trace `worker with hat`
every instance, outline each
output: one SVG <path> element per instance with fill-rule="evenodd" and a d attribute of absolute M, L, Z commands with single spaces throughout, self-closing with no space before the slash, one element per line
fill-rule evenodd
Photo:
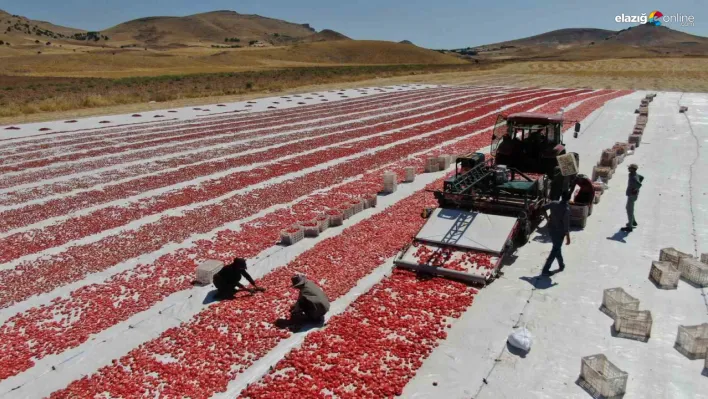
<path fill-rule="evenodd" d="M 265 291 L 265 289 L 258 286 L 247 271 L 247 264 L 245 259 L 241 258 L 235 258 L 233 262 L 225 266 L 213 276 L 213 282 L 217 290 L 217 297 L 221 299 L 232 299 L 236 292 L 236 287 L 242 290 L 246 290 L 253 294 L 257 291 Z M 245 277 L 246 279 L 254 288 L 246 289 L 240 282 L 242 277 Z"/>
<path fill-rule="evenodd" d="M 634 209 L 644 177 L 637 173 L 638 167 L 636 164 L 630 164 L 628 168 L 629 171 L 628 184 L 626 191 L 627 201 L 626 208 L 628 219 L 627 226 L 620 230 L 627 232 L 632 232 L 634 228 L 638 225 L 634 216 Z"/>
<path fill-rule="evenodd" d="M 298 331 L 305 323 L 323 323 L 325 314 L 329 311 L 330 303 L 324 291 L 313 282 L 309 280 L 303 275 L 298 274 L 291 277 L 292 287 L 299 290 L 299 295 L 296 303 L 291 307 L 289 324 L 291 330 Z"/>

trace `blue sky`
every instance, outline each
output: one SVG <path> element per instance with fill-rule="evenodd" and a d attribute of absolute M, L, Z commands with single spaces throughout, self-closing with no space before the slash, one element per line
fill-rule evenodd
<path fill-rule="evenodd" d="M 91 30 L 101 30 L 135 18 L 163 15 L 180 16 L 209 11 L 226 9 L 248 14 L 256 14 L 301 23 L 309 23 L 318 30 L 330 28 L 356 39 L 376 39 L 396 41 L 407 39 L 421 46 L 432 48 L 456 48 L 485 44 L 518 38 L 562 28 L 589 27 L 618 30 L 633 24 L 615 23 L 615 16 L 620 14 L 639 15 L 657 9 L 665 14 L 693 15 L 695 19 L 695 27 L 682 27 L 672 23 L 667 26 L 694 34 L 708 36 L 708 8 L 706 0 L 678 0 L 658 2 L 634 0 L 506 0 L 478 1 L 450 0 L 442 1 L 418 0 L 359 0 L 355 1 L 319 0 L 243 0 L 237 1 L 215 0 L 26 0 L 0 0 L 0 8 L 9 12 L 62 25 Z"/>

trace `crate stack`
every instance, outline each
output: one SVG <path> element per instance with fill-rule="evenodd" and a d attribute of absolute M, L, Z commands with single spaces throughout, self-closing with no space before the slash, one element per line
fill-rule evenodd
<path fill-rule="evenodd" d="M 650 311 L 643 310 L 639 310 L 639 300 L 630 295 L 623 289 L 618 287 L 607 289 L 603 292 L 603 300 L 600 310 L 614 319 L 613 329 L 618 337 L 646 341 L 650 338 L 653 321 Z"/>
<path fill-rule="evenodd" d="M 662 265 L 662 274 L 666 268 L 668 274 L 672 276 L 671 285 L 673 281 L 675 279 L 677 285 L 679 280 L 674 277 L 678 272 L 680 279 L 695 287 L 708 287 L 708 254 L 702 254 L 700 260 L 695 258 L 690 254 L 678 250 L 674 248 L 665 248 L 660 251 L 660 263 L 668 265 Z M 650 273 L 650 277 L 660 288 L 664 288 L 662 283 L 656 281 L 652 274 L 657 273 L 658 266 L 653 265 Z"/>
<path fill-rule="evenodd" d="M 224 264 L 222 261 L 216 260 L 205 260 L 198 265 L 196 270 L 196 274 L 195 283 L 202 285 L 207 285 L 212 283 L 214 275 L 220 271 L 223 268 Z"/>
<path fill-rule="evenodd" d="M 681 274 L 677 268 L 673 263 L 666 261 L 652 261 L 649 277 L 650 281 L 654 282 L 657 287 L 661 289 L 666 289 L 668 290 L 677 289 L 678 284 Z"/>
<path fill-rule="evenodd" d="M 302 228 L 304 237 L 312 237 L 310 238 L 318 237 L 320 233 L 320 224 L 317 220 L 313 219 L 314 220 L 298 222 L 298 225 Z"/>
<path fill-rule="evenodd" d="M 449 155 L 440 155 L 438 158 L 438 167 L 440 171 L 445 170 L 449 168 L 451 163 L 451 158 L 453 158 Z"/>
<path fill-rule="evenodd" d="M 404 173 L 405 177 L 404 178 L 404 182 L 409 183 L 414 182 L 416 173 L 416 168 L 414 167 L 407 167 L 405 168 L 404 169 Z"/>
<path fill-rule="evenodd" d="M 425 173 L 431 173 L 438 172 L 439 170 L 439 162 L 437 157 L 430 157 L 426 159 L 425 167 L 424 169 Z"/>
<path fill-rule="evenodd" d="M 397 175 L 393 172 L 388 171 L 383 174 L 383 192 L 388 194 L 393 193 L 397 190 Z"/>

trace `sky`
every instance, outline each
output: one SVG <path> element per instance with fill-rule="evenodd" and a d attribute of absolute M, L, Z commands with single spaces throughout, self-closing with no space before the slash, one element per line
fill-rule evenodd
<path fill-rule="evenodd" d="M 394 41 L 409 40 L 420 46 L 438 49 L 460 48 L 516 39 L 557 29 L 583 27 L 616 30 L 623 29 L 637 23 L 616 23 L 615 17 L 622 14 L 639 16 L 657 9 L 666 15 L 694 16 L 694 27 L 683 27 L 677 23 L 664 23 L 668 27 L 697 35 L 708 36 L 708 5 L 706 0 L 677 0 L 660 2 L 635 0 L 466 0 L 358 0 L 354 1 L 320 0 L 199 0 L 31 0 L 27 1 L 0 0 L 0 8 L 8 12 L 69 27 L 99 31 L 129 20 L 149 16 L 181 16 L 216 10 L 231 10 L 246 14 L 255 14 L 300 23 L 309 23 L 317 30 L 332 29 L 355 39 L 369 39 Z"/>

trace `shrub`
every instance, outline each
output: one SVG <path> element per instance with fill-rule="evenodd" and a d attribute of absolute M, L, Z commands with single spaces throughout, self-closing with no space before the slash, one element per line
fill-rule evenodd
<path fill-rule="evenodd" d="M 246 82 L 245 86 L 247 90 L 252 90 L 254 86 L 253 82 L 249 81 L 250 82 Z"/>

